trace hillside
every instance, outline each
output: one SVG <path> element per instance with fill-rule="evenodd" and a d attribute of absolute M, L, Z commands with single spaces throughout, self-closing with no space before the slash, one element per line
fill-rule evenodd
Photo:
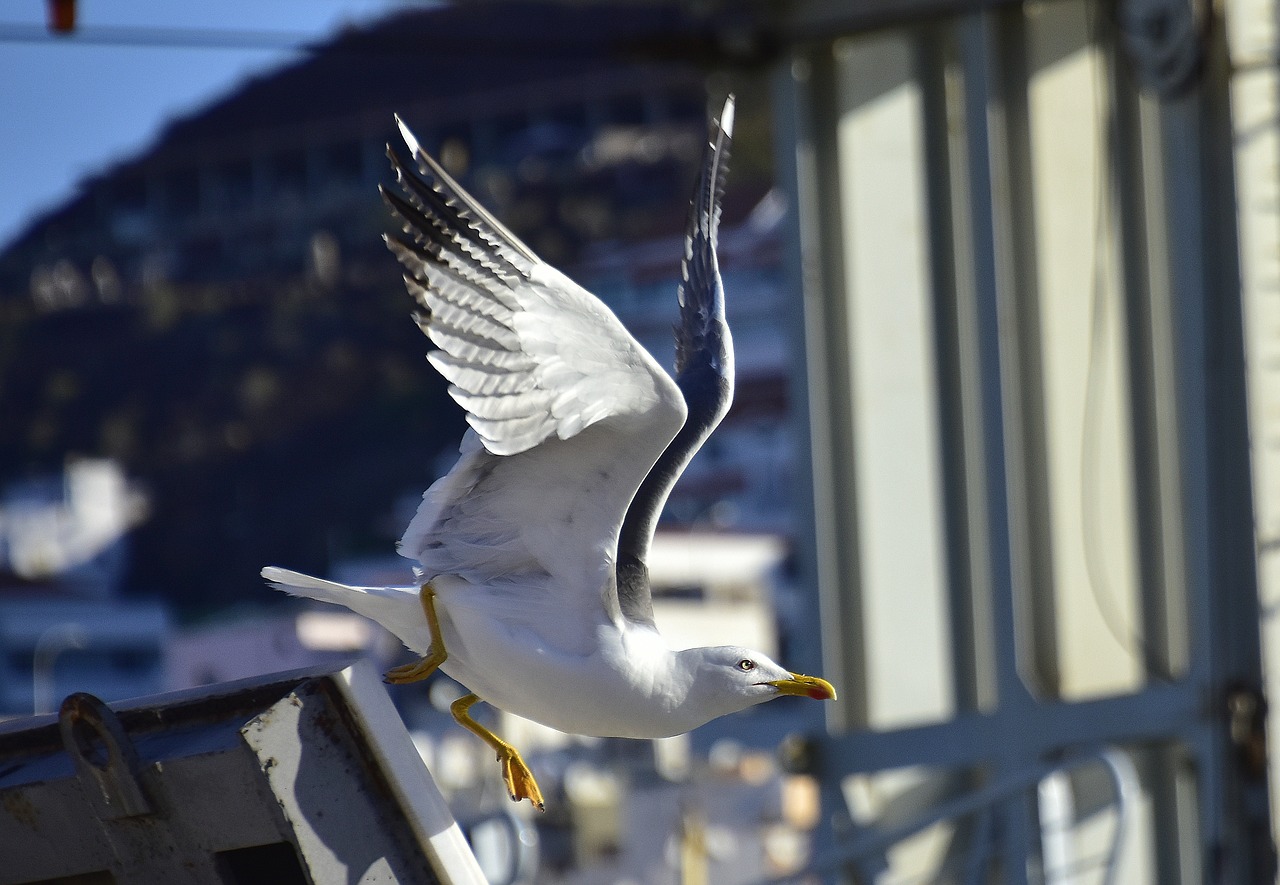
<path fill-rule="evenodd" d="M 263 596 L 258 569 L 269 561 L 320 572 L 341 556 L 390 552 L 401 528 L 392 511 L 406 496 L 420 494 L 456 449 L 463 418 L 424 359 L 427 343 L 413 323 L 397 265 L 379 241 L 389 222 L 375 187 L 389 178 L 381 148 L 392 135 L 391 110 L 401 111 L 432 150 L 457 153 L 461 179 L 544 258 L 569 270 L 592 248 L 674 236 L 681 230 L 705 128 L 708 70 L 667 60 L 670 55 L 719 55 L 705 24 L 661 6 L 571 10 L 561 5 L 488 4 L 409 12 L 340 36 L 297 64 L 258 78 L 169 126 L 153 147 L 84 182 L 79 195 L 35 223 L 0 255 L 0 482 L 56 471 L 74 456 L 112 457 L 149 489 L 152 515 L 134 536 L 129 592 L 161 595 L 192 611 Z M 733 189 L 726 199 L 726 224 L 741 220 L 769 187 L 768 86 L 741 73 L 715 81 L 721 94 L 730 84 L 740 95 Z M 673 320 L 678 253 L 671 254 L 670 292 L 656 307 Z"/>

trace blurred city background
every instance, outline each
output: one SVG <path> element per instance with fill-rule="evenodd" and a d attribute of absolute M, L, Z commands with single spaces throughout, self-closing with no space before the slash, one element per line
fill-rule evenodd
<path fill-rule="evenodd" d="M 452 465 L 464 421 L 428 362 L 396 264 L 379 239 L 390 223 L 377 193 L 398 113 L 436 157 L 535 251 L 602 298 L 661 362 L 670 365 L 684 221 L 710 111 L 733 91 L 739 110 L 719 245 L 739 372 L 734 408 L 674 491 L 654 546 L 655 616 L 673 645 L 742 643 L 835 682 L 842 699 L 828 711 L 787 698 L 660 743 L 579 739 L 506 718 L 499 730 L 525 751 L 549 798 L 543 816 L 508 803 L 484 746 L 454 726 L 447 709 L 461 689 L 445 677 L 389 691 L 429 769 L 460 821 L 514 820 L 515 844 L 472 842 L 493 881 L 556 883 L 754 882 L 816 866 L 864 882 L 1264 882 L 1275 878 L 1267 778 L 1265 650 L 1280 664 L 1275 551 L 1280 540 L 1280 133 L 1275 0 L 1088 0 L 735 3 L 531 3 L 351 1 L 195 4 L 0 1 L 0 670 L 0 717 L 50 712 L 73 690 L 111 701 L 367 657 L 381 670 L 410 659 L 395 639 L 357 616 L 273 594 L 257 575 L 273 563 L 361 585 L 413 580 L 393 546 L 429 483 Z"/>

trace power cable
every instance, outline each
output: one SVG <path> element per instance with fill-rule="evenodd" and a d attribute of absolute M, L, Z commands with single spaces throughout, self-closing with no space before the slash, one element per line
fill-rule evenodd
<path fill-rule="evenodd" d="M 321 47 L 316 41 L 325 39 L 308 33 L 242 29 L 196 28 L 161 28 L 141 26 L 103 26 L 81 27 L 71 34 L 53 34 L 43 25 L 0 22 L 0 43 L 40 44 L 70 48 L 81 46 L 110 46 L 132 48 L 201 48 L 205 49 L 318 51 Z"/>

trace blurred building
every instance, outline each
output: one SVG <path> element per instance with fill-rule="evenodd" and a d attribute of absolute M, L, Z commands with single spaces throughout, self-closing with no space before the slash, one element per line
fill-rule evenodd
<path fill-rule="evenodd" d="M 359 657 L 371 657 L 375 663 L 387 660 L 396 650 L 380 627 L 357 615 L 339 609 L 302 611 L 289 614 L 232 615 L 174 631 L 168 641 L 164 683 L 167 690 L 183 690 L 297 669 L 337 667 Z"/>
<path fill-rule="evenodd" d="M 0 603 L 0 717 L 52 711 L 70 693 L 84 690 L 109 701 L 154 694 L 164 688 L 166 644 L 172 627 L 167 607 L 159 603 L 38 596 L 15 597 L 5 593 Z"/>
<path fill-rule="evenodd" d="M 9 484 L 0 494 L 0 589 L 28 584 L 52 585 L 53 589 L 73 595 L 102 598 L 118 593 L 127 562 L 128 533 L 146 519 L 147 497 L 136 482 L 128 481 L 118 465 L 110 460 L 80 460 L 70 461 L 63 474 L 32 477 Z"/>
<path fill-rule="evenodd" d="M 153 693 L 162 687 L 170 620 L 167 607 L 155 601 L 122 601 L 120 591 L 128 557 L 129 533 L 146 518 L 147 498 L 136 482 L 126 479 L 118 465 L 110 461 L 82 460 L 71 462 L 61 476 L 33 477 L 6 487 L 0 495 L 0 716 L 50 711 L 69 692 L 85 689 L 108 701 Z"/>

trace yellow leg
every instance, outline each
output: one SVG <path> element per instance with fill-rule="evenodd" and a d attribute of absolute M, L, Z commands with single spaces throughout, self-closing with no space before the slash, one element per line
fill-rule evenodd
<path fill-rule="evenodd" d="M 479 737 L 495 750 L 502 769 L 502 776 L 511 799 L 516 802 L 526 798 L 540 811 L 545 810 L 543 799 L 536 781 L 517 750 L 470 717 L 468 710 L 481 699 L 476 694 L 468 694 L 451 704 L 451 712 L 458 723 Z"/>
<path fill-rule="evenodd" d="M 447 654 L 441 634 L 438 617 L 435 608 L 435 592 L 429 582 L 423 584 L 420 593 L 420 601 L 427 620 L 431 638 L 431 644 L 428 655 L 417 662 L 393 668 L 384 675 L 384 682 L 391 684 L 405 684 L 426 679 L 447 659 Z"/>

